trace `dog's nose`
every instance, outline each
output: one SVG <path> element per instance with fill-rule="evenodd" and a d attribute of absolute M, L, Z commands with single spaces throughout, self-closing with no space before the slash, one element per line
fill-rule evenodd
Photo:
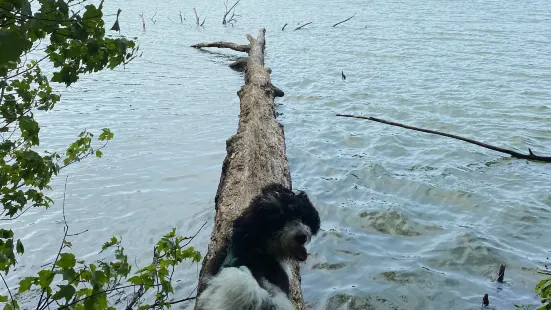
<path fill-rule="evenodd" d="M 300 234 L 295 235 L 295 241 L 300 244 L 301 244 L 301 245 L 306 243 L 308 238 L 307 235 L 303 233 L 298 233 Z"/>

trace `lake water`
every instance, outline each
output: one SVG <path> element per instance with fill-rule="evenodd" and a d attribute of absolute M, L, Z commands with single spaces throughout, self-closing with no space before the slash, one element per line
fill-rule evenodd
<path fill-rule="evenodd" d="M 83 128 L 95 132 L 107 126 L 116 134 L 100 159 L 90 158 L 63 171 L 54 182 L 53 198 L 58 202 L 51 210 L 31 210 L 17 222 L 3 225 L 14 229 L 27 247 L 16 272 L 8 274 L 11 285 L 53 260 L 63 234 L 61 207 L 64 181 L 68 174 L 65 210 L 71 232 L 89 231 L 71 238 L 76 255 L 91 260 L 106 257 L 98 251 L 111 235 L 122 236 L 127 253 L 142 265 L 150 263 L 154 242 L 173 226 L 183 235 L 191 235 L 208 222 L 192 243 L 205 254 L 213 224 L 215 195 L 225 152 L 225 140 L 236 132 L 239 109 L 237 92 L 243 83 L 242 76 L 226 67 L 238 53 L 219 50 L 204 52 L 188 47 L 195 43 L 222 40 L 246 44 L 245 33 L 256 36 L 260 27 L 266 27 L 267 65 L 273 69 L 272 80 L 286 95 L 276 99 L 279 120 L 285 127 L 288 155 L 294 187 L 308 192 L 321 214 L 323 231 L 310 243 L 311 258 L 302 266 L 302 284 L 305 300 L 312 309 L 478 309 L 485 292 L 496 309 L 512 309 L 514 303 L 538 303 L 533 288 L 542 277 L 535 272 L 550 263 L 551 165 L 521 160 L 462 142 L 367 121 L 334 117 L 336 112 L 372 116 L 460 135 L 523 152 L 551 155 L 551 2 L 542 0 L 524 1 L 385 1 L 277 1 L 243 0 L 238 7 L 238 23 L 233 27 L 222 27 L 223 1 L 106 1 L 107 13 L 122 9 L 120 20 L 122 35 L 139 36 L 141 56 L 125 68 L 86 76 L 66 91 L 55 112 L 40 116 L 43 147 L 62 152 Z M 183 298 L 194 292 L 199 267 L 186 263 L 177 270 L 177 297 Z M 495 283 L 500 263 L 507 264 L 504 284 Z M 193 6 L 205 21 L 204 28 L 196 27 Z M 355 14 L 352 20 L 333 28 L 333 24 Z M 296 32 L 291 30 L 308 21 L 314 23 Z M 146 31 L 142 33 L 141 12 L 146 21 Z M 186 19 L 180 24 L 179 10 Z"/>

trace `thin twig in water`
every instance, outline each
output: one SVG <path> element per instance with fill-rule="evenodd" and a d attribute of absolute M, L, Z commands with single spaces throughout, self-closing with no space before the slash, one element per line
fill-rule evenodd
<path fill-rule="evenodd" d="M 146 27 L 144 17 L 143 11 L 142 10 L 142 14 L 138 15 L 141 17 L 142 22 L 143 32 L 147 31 L 146 30 Z"/>
<path fill-rule="evenodd" d="M 284 30 L 288 23 L 287 23 L 282 27 L 282 31 L 284 31 Z"/>
<path fill-rule="evenodd" d="M 239 4 L 240 0 L 237 0 L 228 10 L 228 0 L 226 0 L 225 5 L 224 3 L 226 11 L 223 17 L 223 21 L 222 24 L 225 25 L 228 23 L 230 23 L 236 19 L 232 18 L 235 16 L 235 9 L 238 4 Z M 226 19 L 230 12 L 232 12 L 233 10 L 233 14 L 228 21 L 227 19 Z"/>
<path fill-rule="evenodd" d="M 336 27 L 338 25 L 348 21 L 354 17 L 355 17 L 356 14 L 354 14 L 354 15 L 344 20 L 333 25 L 333 27 Z"/>
<path fill-rule="evenodd" d="M 528 155 L 516 152 L 511 150 L 498 147 L 494 146 L 471 139 L 447 133 L 410 126 L 403 124 L 372 117 L 349 115 L 341 114 L 337 114 L 336 116 L 352 118 L 364 119 L 386 124 L 422 132 L 453 138 L 459 140 L 480 146 L 489 149 L 499 152 L 508 154 L 515 158 L 531 160 L 546 162 L 551 162 L 551 156 L 536 156 L 529 148 L 529 153 Z"/>
<path fill-rule="evenodd" d="M 305 24 L 298 27 L 293 30 L 295 31 L 301 29 L 306 26 L 313 23 L 314 22 L 309 22 Z"/>
<path fill-rule="evenodd" d="M 195 7 L 193 9 L 195 13 L 196 19 L 196 23 L 199 27 L 200 23 L 200 19 L 199 16 Z"/>
<path fill-rule="evenodd" d="M 203 21 L 200 25 L 202 28 L 206 20 L 206 16 Z"/>

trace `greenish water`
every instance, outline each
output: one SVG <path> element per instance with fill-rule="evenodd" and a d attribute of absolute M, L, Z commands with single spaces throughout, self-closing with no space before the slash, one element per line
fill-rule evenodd
<path fill-rule="evenodd" d="M 98 248 L 113 234 L 122 236 L 128 252 L 143 264 L 149 263 L 154 241 L 173 226 L 182 234 L 193 235 L 206 220 L 208 224 L 193 242 L 205 254 L 213 222 L 215 193 L 225 152 L 225 140 L 235 133 L 240 106 L 236 92 L 243 83 L 242 76 L 227 68 L 230 58 L 189 48 L 194 43 L 219 40 L 246 43 L 245 33 L 256 35 L 260 27 L 267 28 L 267 65 L 273 69 L 272 82 L 285 91 L 285 97 L 276 99 L 280 120 L 284 125 L 294 187 L 306 190 L 322 213 L 322 232 L 310 243 L 311 258 L 301 267 L 304 298 L 313 309 L 478 309 L 486 292 L 497 309 L 513 309 L 513 303 L 537 303 L 533 288 L 540 278 L 535 271 L 550 263 L 551 165 L 510 158 L 466 143 L 361 120 L 337 118 L 336 113 L 367 115 L 453 133 L 524 152 L 529 148 L 539 154 L 551 155 L 551 1 L 359 1 L 309 2 L 244 0 L 238 9 L 239 21 L 235 27 L 222 28 L 223 2 L 106 1 L 109 10 L 122 9 L 121 33 L 139 36 L 143 56 L 125 68 L 88 76 L 63 93 L 63 100 L 54 113 L 40 116 L 43 134 L 42 144 L 52 150 L 63 150 L 82 129 L 95 130 L 109 126 L 116 135 L 100 159 L 89 159 L 64 171 L 56 181 L 53 196 L 59 203 L 51 210 L 32 210 L 17 223 L 7 224 L 24 240 L 27 251 L 18 270 L 9 276 L 12 284 L 54 258 L 62 234 L 61 205 L 64 175 L 69 175 L 66 212 L 72 231 L 90 230 L 72 238 L 76 253 L 86 259 L 99 259 Z M 186 297 L 196 287 L 197 267 L 185 264 L 177 273 L 178 296 Z M 494 282 L 501 262 L 507 265 L 504 285 Z M 194 27 L 193 6 L 206 21 L 205 28 Z M 356 13 L 355 18 L 335 28 L 330 26 Z M 147 32 L 142 33 L 140 16 L 144 10 Z M 314 21 L 301 31 L 291 31 L 296 25 Z M 180 25 L 179 9 L 187 19 Z M 341 81 L 341 70 L 347 75 L 347 81 Z M 226 50 L 224 55 L 240 55 Z M 154 25 L 150 19 L 157 12 Z"/>

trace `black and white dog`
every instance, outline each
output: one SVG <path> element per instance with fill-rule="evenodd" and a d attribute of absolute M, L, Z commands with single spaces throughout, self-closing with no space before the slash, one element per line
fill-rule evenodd
<path fill-rule="evenodd" d="M 290 283 L 288 271 L 288 263 L 292 261 L 304 262 L 308 256 L 305 246 L 310 240 L 312 236 L 317 234 L 320 228 L 320 218 L 318 212 L 310 201 L 306 193 L 300 191 L 295 193 L 280 184 L 271 184 L 262 189 L 261 193 L 254 198 L 246 210 L 235 220 L 226 258 L 222 264 L 218 273 L 210 279 L 205 290 L 198 299 L 199 310 L 272 310 L 276 309 L 290 310 L 294 309 L 289 298 L 290 290 Z"/>

